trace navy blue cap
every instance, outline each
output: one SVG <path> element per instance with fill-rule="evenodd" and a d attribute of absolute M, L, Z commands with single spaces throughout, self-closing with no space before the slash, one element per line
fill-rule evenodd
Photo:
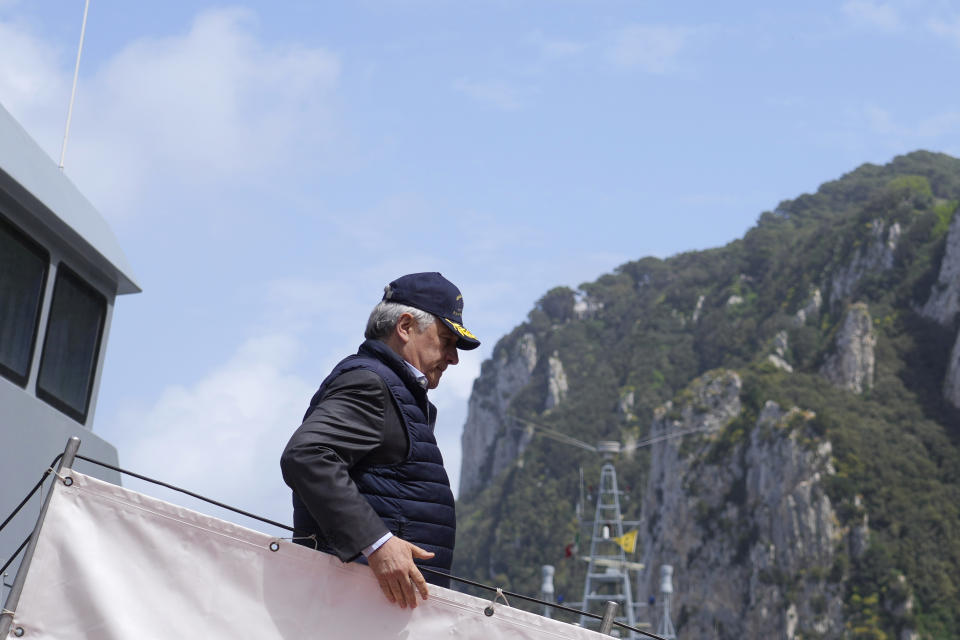
<path fill-rule="evenodd" d="M 384 294 L 383 300 L 407 305 L 435 315 L 458 337 L 457 348 L 465 350 L 469 350 L 480 346 L 480 340 L 462 325 L 463 298 L 458 288 L 438 272 L 424 272 L 405 275 L 391 282 Z"/>

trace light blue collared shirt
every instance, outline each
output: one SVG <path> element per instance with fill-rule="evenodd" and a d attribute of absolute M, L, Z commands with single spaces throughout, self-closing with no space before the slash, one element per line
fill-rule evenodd
<path fill-rule="evenodd" d="M 419 385 L 426 391 L 429 383 L 427 377 L 408 361 L 404 360 L 405 363 L 414 375 Z"/>

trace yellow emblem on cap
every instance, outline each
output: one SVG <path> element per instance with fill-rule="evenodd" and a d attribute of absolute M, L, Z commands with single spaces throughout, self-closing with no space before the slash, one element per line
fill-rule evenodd
<path fill-rule="evenodd" d="M 463 326 L 454 322 L 450 323 L 461 336 L 467 337 L 478 341 L 478 338 Z"/>

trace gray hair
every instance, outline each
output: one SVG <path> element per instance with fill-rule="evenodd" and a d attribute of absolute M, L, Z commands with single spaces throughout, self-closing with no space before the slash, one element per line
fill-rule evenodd
<path fill-rule="evenodd" d="M 392 333 L 401 315 L 408 312 L 418 323 L 418 332 L 422 332 L 436 321 L 436 317 L 428 312 L 406 305 L 385 300 L 376 305 L 369 316 L 365 332 L 365 339 L 384 339 Z"/>

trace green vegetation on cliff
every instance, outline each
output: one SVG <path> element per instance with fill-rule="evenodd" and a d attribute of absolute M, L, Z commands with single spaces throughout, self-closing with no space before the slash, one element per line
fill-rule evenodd
<path fill-rule="evenodd" d="M 729 443 L 746 435 L 767 400 L 814 412 L 813 433 L 832 444 L 836 473 L 824 480 L 842 527 L 855 527 L 868 515 L 869 543 L 864 553 L 843 552 L 829 576 L 842 590 L 848 637 L 895 638 L 906 628 L 930 638 L 960 638 L 960 415 L 944 398 L 943 387 L 958 326 L 940 326 L 919 313 L 936 282 L 945 251 L 948 230 L 960 200 L 960 161 L 940 154 L 915 151 L 884 166 L 865 165 L 812 193 L 783 203 L 762 215 L 746 235 L 722 248 L 630 262 L 578 289 L 555 288 L 540 299 L 524 324 L 502 339 L 497 349 L 507 349 L 527 333 L 534 337 L 540 358 L 527 383 L 509 400 L 508 413 L 587 442 L 643 440 L 658 406 L 681 397 L 692 380 L 713 368 L 735 369 L 743 379 L 743 413 L 712 446 L 721 457 Z M 541 564 L 555 564 L 557 592 L 569 601 L 580 600 L 585 563 L 565 557 L 564 549 L 576 539 L 580 468 L 589 486 L 599 477 L 599 460 L 582 450 L 531 434 L 517 422 L 499 425 L 498 439 L 512 440 L 523 452 L 501 473 L 461 496 L 455 573 L 533 595 L 539 590 Z M 858 394 L 825 378 L 851 303 L 865 303 L 875 339 L 873 377 Z M 650 454 L 643 449 L 617 462 L 626 519 L 639 519 Z M 551 353 L 561 360 L 568 390 L 559 405 L 545 410 L 551 373 L 544 361 Z M 786 338 L 780 358 L 793 372 L 777 366 L 767 357 L 777 351 L 778 334 Z M 490 381 L 480 376 L 473 392 L 483 396 Z"/>

